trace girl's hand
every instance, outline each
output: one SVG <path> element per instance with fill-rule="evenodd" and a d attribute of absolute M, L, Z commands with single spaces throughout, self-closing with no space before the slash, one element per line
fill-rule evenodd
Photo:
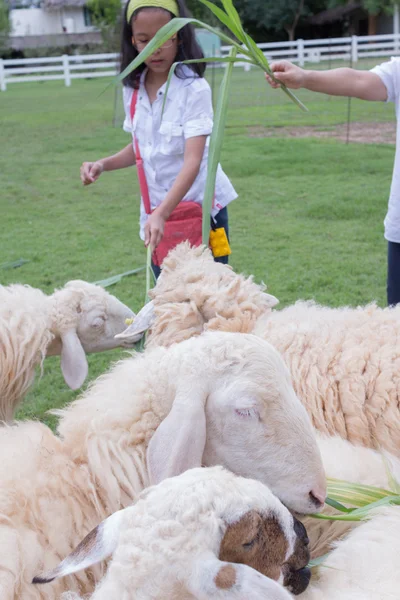
<path fill-rule="evenodd" d="M 301 68 L 286 60 L 272 62 L 270 66 L 275 78 L 289 88 L 296 89 L 304 87 L 305 77 L 305 71 Z M 266 81 L 275 89 L 280 87 L 280 84 L 275 82 L 267 73 L 266 76 Z"/>
<path fill-rule="evenodd" d="M 145 237 L 145 246 L 146 248 L 149 244 L 153 250 L 157 247 L 161 240 L 163 236 L 165 223 L 165 218 L 155 211 L 149 216 L 144 229 Z"/>
<path fill-rule="evenodd" d="M 104 165 L 100 160 L 95 162 L 84 162 L 80 169 L 80 177 L 83 185 L 88 185 L 95 182 L 99 177 L 104 170 Z"/>

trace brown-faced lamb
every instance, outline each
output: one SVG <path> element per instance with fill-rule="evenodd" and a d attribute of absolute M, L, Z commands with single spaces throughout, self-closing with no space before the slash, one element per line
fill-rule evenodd
<path fill-rule="evenodd" d="M 97 586 L 90 600 L 201 600 L 216 599 L 289 600 L 291 596 L 282 585 L 297 595 L 305 590 L 310 580 L 308 540 L 305 528 L 264 485 L 257 481 L 238 477 L 220 467 L 190 469 L 180 476 L 168 479 L 142 492 L 134 505 L 116 513 L 96 527 L 62 563 L 50 572 L 35 578 L 33 582 L 42 584 L 86 568 L 113 555 L 105 577 Z"/>

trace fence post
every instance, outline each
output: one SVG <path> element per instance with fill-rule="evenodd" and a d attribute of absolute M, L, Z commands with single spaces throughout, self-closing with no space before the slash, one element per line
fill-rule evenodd
<path fill-rule="evenodd" d="M 356 63 L 358 60 L 358 37 L 355 35 L 353 35 L 351 41 L 351 60 L 352 64 Z"/>
<path fill-rule="evenodd" d="M 303 67 L 305 63 L 304 56 L 304 40 L 302 39 L 298 39 L 297 42 L 298 57 L 298 61 L 300 66 Z"/>
<path fill-rule="evenodd" d="M 0 90 L 2 91 L 6 91 L 6 86 L 5 71 L 4 66 L 3 59 L 0 58 Z"/>
<path fill-rule="evenodd" d="M 62 55 L 63 69 L 64 74 L 65 86 L 70 87 L 71 83 L 70 69 L 69 66 L 69 56 L 67 55 Z"/>

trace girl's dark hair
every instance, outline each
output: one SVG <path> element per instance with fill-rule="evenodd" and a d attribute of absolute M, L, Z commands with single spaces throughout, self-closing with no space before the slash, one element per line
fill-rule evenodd
<path fill-rule="evenodd" d="M 190 59 L 200 59 L 204 57 L 202 50 L 196 39 L 194 27 L 190 24 L 183 27 L 178 33 L 178 49 L 175 61 L 182 61 Z M 131 24 L 127 22 L 127 11 L 129 0 L 127 1 L 124 11 L 122 30 L 121 59 L 121 64 L 120 73 L 140 54 L 132 44 L 132 31 Z M 136 89 L 139 85 L 139 78 L 145 67 L 144 63 L 123 79 L 123 84 Z M 187 66 L 199 77 L 203 77 L 207 63 L 193 63 Z M 176 0 L 179 11 L 179 17 L 190 17 L 189 13 L 184 3 L 184 0 Z M 178 77 L 185 78 L 184 71 L 177 66 L 175 73 Z M 141 10 L 154 7 L 143 7 L 134 12 L 131 22 Z M 174 15 L 168 11 L 167 11 L 174 19 Z"/>

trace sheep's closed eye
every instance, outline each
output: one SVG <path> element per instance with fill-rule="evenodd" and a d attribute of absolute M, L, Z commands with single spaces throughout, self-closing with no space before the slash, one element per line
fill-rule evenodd
<path fill-rule="evenodd" d="M 258 418 L 259 416 L 258 411 L 254 408 L 244 408 L 240 409 L 235 409 L 235 412 L 239 417 L 247 419 L 252 418 Z"/>
<path fill-rule="evenodd" d="M 242 544 L 243 548 L 248 549 L 252 548 L 255 545 L 256 539 L 252 540 L 251 542 L 245 543 L 243 545 Z"/>
<path fill-rule="evenodd" d="M 105 318 L 104 316 L 99 316 L 92 320 L 91 326 L 92 328 L 97 329 L 103 327 L 106 319 Z"/>

